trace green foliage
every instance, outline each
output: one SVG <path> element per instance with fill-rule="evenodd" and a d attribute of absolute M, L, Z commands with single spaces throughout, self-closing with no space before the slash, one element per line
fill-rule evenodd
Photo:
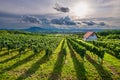
<path fill-rule="evenodd" d="M 55 49 L 58 45 L 62 38 L 63 37 L 58 36 L 60 37 L 54 36 L 55 37 L 44 35 L 37 35 L 39 34 L 35 35 L 27 34 L 28 33 L 24 34 L 19 32 L 16 34 L 15 30 L 14 32 L 10 31 L 12 32 L 6 32 L 7 34 L 3 34 L 6 33 L 3 31 L 0 35 L 0 49 L 5 48 L 7 48 L 9 52 L 10 49 L 16 49 L 18 48 L 19 53 L 21 53 L 25 51 L 27 49 L 31 49 L 34 53 L 38 53 L 42 50 L 46 50 L 46 54 L 52 53 L 53 49 L 54 51 Z"/>
<path fill-rule="evenodd" d="M 62 41 L 63 34 L 62 36 L 46 35 L 48 34 L 42 35 L 38 35 L 25 34 L 17 33 L 17 34 L 5 32 L 7 34 L 1 33 L 0 34 L 0 49 L 1 47 L 0 56 L 0 79 L 7 80 L 23 80 L 21 79 L 30 80 L 50 80 L 54 79 L 56 80 L 60 79 L 71 80 L 86 80 L 84 79 L 91 80 L 95 79 L 104 80 L 119 80 L 119 73 L 116 72 L 120 72 L 120 60 L 111 55 L 105 53 L 104 51 L 106 51 L 105 47 L 110 47 L 111 51 L 113 51 L 116 53 L 115 55 L 120 57 L 118 54 L 120 52 L 119 47 L 119 40 L 115 40 L 111 39 L 110 40 L 106 39 L 106 41 L 101 41 L 100 44 L 96 42 L 99 42 L 97 41 L 93 41 L 92 44 L 91 44 L 87 42 L 75 40 L 78 38 L 78 34 L 77 36 L 71 35 L 67 35 L 68 39 L 64 38 Z M 98 56 L 100 58 L 98 58 L 100 62 L 104 59 L 105 64 L 101 66 L 101 64 L 98 64 L 94 58 L 93 54 Z M 11 51 L 9 53 L 13 55 L 6 55 L 7 49 Z M 66 37 L 65 33 L 63 37 Z M 87 53 L 86 55 L 86 51 L 90 51 Z M 52 78 L 49 76 L 53 75 Z M 62 42 L 59 44 L 60 40 Z M 69 44 L 67 46 L 67 43 L 71 43 Z M 83 62 L 82 58 L 83 59 L 85 60 Z M 111 70 L 110 66 L 111 67 L 113 68 Z M 95 45 L 94 46 L 93 44 L 97 44 Z M 100 46 L 104 45 L 103 46 L 103 47 Z M 114 50 L 111 49 L 115 48 L 114 49 Z M 73 39 L 70 38 L 72 37 Z"/>
<path fill-rule="evenodd" d="M 79 41 L 72 39 L 74 41 L 80 45 L 84 46 L 86 49 L 86 50 L 90 50 L 89 51 L 94 53 L 92 54 L 94 54 L 101 58 L 102 60 L 104 57 L 104 52 L 105 54 L 104 49 L 100 48 L 102 47 L 99 48 L 93 45 L 83 41 Z"/>
<path fill-rule="evenodd" d="M 119 35 L 120 34 L 120 30 L 106 30 L 104 31 L 96 33 L 99 34 L 101 36 L 106 36 L 110 34 L 115 34 Z"/>
<path fill-rule="evenodd" d="M 119 42 L 115 43 L 117 42 L 111 40 L 110 42 L 106 41 L 92 41 L 91 43 L 96 46 L 98 47 L 102 46 L 107 52 L 113 55 L 118 58 L 120 58 L 120 47 Z"/>
<path fill-rule="evenodd" d="M 107 36 L 106 39 L 120 39 L 120 35 L 116 34 L 111 34 Z"/>
<path fill-rule="evenodd" d="M 84 58 L 86 53 L 86 49 L 83 47 L 79 45 L 79 44 L 72 40 L 68 39 L 68 40 L 72 46 L 74 50 L 75 48 L 76 52 L 80 54 L 81 58 Z"/>

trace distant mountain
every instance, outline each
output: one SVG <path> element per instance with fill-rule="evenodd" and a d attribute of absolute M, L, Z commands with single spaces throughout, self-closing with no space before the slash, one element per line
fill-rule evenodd
<path fill-rule="evenodd" d="M 21 31 L 34 32 L 47 33 L 55 33 L 53 32 L 62 33 L 68 33 L 81 32 L 85 32 L 90 31 L 99 32 L 104 30 L 106 29 L 88 29 L 84 28 L 78 29 L 64 29 L 52 28 L 48 28 L 34 27 L 29 27 L 31 28 L 23 29 L 0 29 L 1 30 L 17 30 Z"/>
<path fill-rule="evenodd" d="M 1 30 L 15 30 L 29 32 L 33 32 L 37 33 L 35 32 L 46 33 L 74 33 L 85 32 L 89 31 L 100 32 L 108 29 L 88 29 L 84 28 L 78 29 L 64 29 L 52 28 L 48 28 L 34 27 L 29 27 L 31 28 L 23 29 L 0 29 Z"/>
<path fill-rule="evenodd" d="M 23 31 L 34 32 L 40 32 L 42 30 L 46 30 L 44 28 L 36 27 L 31 27 L 27 29 L 22 29 Z"/>
<path fill-rule="evenodd" d="M 59 33 L 70 33 L 83 32 L 92 31 L 99 32 L 105 30 L 103 29 L 64 29 L 50 28 L 45 28 L 35 27 L 31 27 L 27 29 L 21 29 L 22 31 L 33 32 L 47 33 L 56 33 L 54 32 Z"/>

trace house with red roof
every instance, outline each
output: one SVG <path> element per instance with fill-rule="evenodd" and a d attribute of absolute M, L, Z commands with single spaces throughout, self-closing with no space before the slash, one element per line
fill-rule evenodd
<path fill-rule="evenodd" d="M 89 31 L 85 33 L 83 37 L 83 40 L 86 41 L 90 41 L 97 40 L 97 36 L 95 32 Z"/>

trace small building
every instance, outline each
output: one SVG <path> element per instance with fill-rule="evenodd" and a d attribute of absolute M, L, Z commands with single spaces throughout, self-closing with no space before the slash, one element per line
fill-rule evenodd
<path fill-rule="evenodd" d="M 86 41 L 90 41 L 97 40 L 97 36 L 95 32 L 89 31 L 85 33 L 83 37 L 83 40 Z"/>

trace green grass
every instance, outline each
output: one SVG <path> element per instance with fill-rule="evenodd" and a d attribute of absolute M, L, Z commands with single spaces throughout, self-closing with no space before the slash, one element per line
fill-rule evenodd
<path fill-rule="evenodd" d="M 120 59 L 118 59 L 115 57 L 111 55 L 106 53 L 104 58 L 104 62 L 105 61 L 117 68 L 120 73 Z"/>
<path fill-rule="evenodd" d="M 115 57 L 107 53 L 106 52 L 104 59 L 104 65 L 107 66 L 108 70 L 113 74 L 113 77 L 114 75 L 116 79 L 120 79 L 120 59 L 118 59 Z"/>
<path fill-rule="evenodd" d="M 104 58 L 104 62 L 103 65 L 97 63 L 97 57 L 92 55 L 88 50 L 84 60 L 81 58 L 79 54 L 75 52 L 75 51 L 66 39 L 62 39 L 62 40 L 56 49 L 51 55 L 47 56 L 46 57 L 45 52 L 44 50 L 37 54 L 34 54 L 31 50 L 27 50 L 20 55 L 17 50 L 14 50 L 14 49 L 10 51 L 10 54 L 7 54 L 7 50 L 5 49 L 3 49 L 0 53 L 0 80 L 120 80 L 120 60 L 111 55 L 106 53 Z"/>

